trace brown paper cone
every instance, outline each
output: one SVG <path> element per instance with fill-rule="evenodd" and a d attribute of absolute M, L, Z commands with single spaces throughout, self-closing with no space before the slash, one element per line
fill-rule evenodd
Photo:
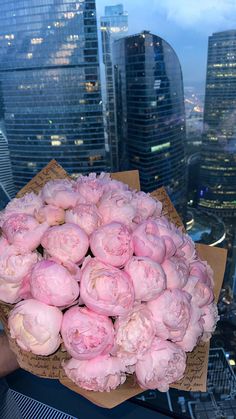
<path fill-rule="evenodd" d="M 24 351 L 19 348 L 15 341 L 10 338 L 10 345 L 12 350 L 16 353 L 19 364 L 22 368 L 38 376 L 50 378 L 58 378 L 63 385 L 80 394 L 97 405 L 108 408 L 113 407 L 144 391 L 135 383 L 133 376 L 128 378 L 126 382 L 121 386 L 109 393 L 105 393 L 87 391 L 80 388 L 67 378 L 61 366 L 61 361 L 69 358 L 68 354 L 60 348 L 53 355 L 46 357 L 40 357 Z M 184 378 L 177 383 L 173 384 L 174 388 L 190 391 L 206 391 L 206 385 L 209 347 L 209 343 L 200 343 L 187 357 L 187 365 Z M 201 259 L 207 261 L 214 271 L 215 291 L 216 300 L 218 299 L 224 275 L 227 254 L 226 250 L 202 245 L 197 245 L 197 250 Z M 49 164 L 24 187 L 17 195 L 18 198 L 29 192 L 39 192 L 47 181 L 55 179 L 69 177 L 63 168 L 53 159 Z M 164 188 L 161 188 L 150 194 L 155 198 L 161 201 L 163 205 L 163 214 L 176 225 L 183 228 L 181 220 L 177 212 L 171 202 Z M 139 176 L 137 171 L 129 171 L 127 172 L 120 172 L 112 174 L 112 178 L 126 183 L 133 189 L 140 190 Z M 0 303 L 0 316 L 6 332 L 9 337 L 9 331 L 7 327 L 7 319 L 12 306 L 4 303 Z"/>

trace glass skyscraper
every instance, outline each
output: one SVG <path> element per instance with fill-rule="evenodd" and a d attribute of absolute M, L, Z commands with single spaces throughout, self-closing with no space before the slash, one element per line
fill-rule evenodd
<path fill-rule="evenodd" d="M 165 186 L 175 206 L 182 214 L 186 205 L 186 167 L 184 147 L 185 137 L 185 117 L 182 72 L 178 58 L 172 47 L 160 37 L 145 31 L 139 34 L 123 38 L 114 42 L 114 62 L 117 108 L 117 116 L 120 162 L 122 169 L 138 169 L 140 173 L 141 186 L 144 191 L 150 192 L 161 186 Z"/>
<path fill-rule="evenodd" d="M 208 50 L 204 119 L 204 131 L 202 147 L 202 157 L 200 175 L 199 205 L 203 208 L 213 211 L 221 216 L 236 216 L 236 30 L 215 33 L 209 37 Z"/>
<path fill-rule="evenodd" d="M 128 14 L 124 11 L 122 3 L 117 5 L 105 7 L 105 16 L 101 16 L 101 26 L 103 61 L 105 69 L 106 94 L 105 105 L 105 110 L 106 116 L 105 121 L 108 144 L 110 151 L 112 172 L 119 170 L 119 163 L 118 148 L 117 135 L 116 108 L 114 93 L 114 76 L 112 60 L 112 48 L 114 40 L 118 39 L 126 34 L 128 30 Z"/>
<path fill-rule="evenodd" d="M 5 133 L 3 121 L 0 121 L 0 210 L 4 208 L 7 203 L 9 199 L 13 198 L 15 194 L 15 190 L 13 182 L 12 170 L 11 165 L 10 159 L 7 139 Z"/>
<path fill-rule="evenodd" d="M 99 69 L 97 28 L 95 0 L 0 0 L 0 78 L 3 109 L 15 183 L 19 189 L 30 180 L 34 174 L 53 158 L 57 159 L 69 173 L 74 174 L 92 171 L 100 172 L 106 169 L 104 130 Z"/>
<path fill-rule="evenodd" d="M 236 223 L 235 219 L 236 215 L 236 29 L 227 31 L 215 33 L 209 37 L 208 48 L 208 54 L 204 117 L 204 128 L 202 146 L 200 172 L 199 199 L 199 208 L 212 212 L 222 218 L 225 224 L 226 234 L 225 242 L 228 249 L 228 259 L 225 277 L 225 281 L 236 294 Z"/>

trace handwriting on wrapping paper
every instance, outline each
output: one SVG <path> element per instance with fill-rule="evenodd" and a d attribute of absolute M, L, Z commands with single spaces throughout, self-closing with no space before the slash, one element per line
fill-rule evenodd
<path fill-rule="evenodd" d="M 187 365 L 184 377 L 179 381 L 170 386 L 175 388 L 187 391 L 206 391 L 206 379 L 208 359 L 209 347 L 209 343 L 205 343 L 201 342 L 193 351 L 187 355 Z"/>
<path fill-rule="evenodd" d="M 58 179 L 69 178 L 69 176 L 65 170 L 54 160 L 52 160 L 49 164 L 38 173 L 26 186 L 21 189 L 17 195 L 18 198 L 21 197 L 27 193 L 32 192 L 38 193 L 42 188 L 48 181 Z"/>

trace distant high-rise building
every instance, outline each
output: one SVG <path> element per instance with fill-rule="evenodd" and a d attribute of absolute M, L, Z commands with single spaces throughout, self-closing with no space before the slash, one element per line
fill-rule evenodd
<path fill-rule="evenodd" d="M 236 287 L 233 283 L 236 279 L 236 224 L 235 220 L 236 214 L 236 29 L 227 31 L 215 33 L 209 37 L 205 100 L 204 119 L 204 128 L 202 146 L 200 172 L 199 201 L 199 207 L 210 212 L 213 212 L 224 220 L 226 228 L 226 244 L 228 248 L 228 261 L 226 270 L 225 281 L 230 285 L 232 289 Z"/>
<path fill-rule="evenodd" d="M 202 148 L 202 157 L 200 175 L 199 206 L 212 211 L 221 216 L 236 216 L 236 30 L 215 33 L 209 37 L 205 101 L 204 120 L 204 130 Z"/>
<path fill-rule="evenodd" d="M 126 34 L 128 30 L 128 14 L 124 11 L 122 3 L 117 5 L 105 7 L 105 16 L 101 17 L 102 50 L 103 54 L 103 61 L 105 69 L 106 92 L 105 107 L 105 113 L 106 115 L 105 120 L 106 132 L 111 159 L 111 166 L 113 171 L 117 171 L 119 168 L 118 147 L 117 138 L 116 113 L 115 109 L 114 86 L 114 75 L 112 61 L 112 47 L 114 40 L 118 39 Z"/>
<path fill-rule="evenodd" d="M 52 158 L 57 159 L 69 173 L 74 174 L 92 171 L 100 172 L 106 169 L 104 130 L 99 69 L 96 9 L 94 0 L 83 0 L 75 1 L 59 0 L 55 1 L 49 0 L 0 0 L 0 78 L 2 90 L 5 123 L 11 158 L 15 183 L 18 189 L 24 185 Z"/>
<path fill-rule="evenodd" d="M 172 47 L 163 39 L 146 31 L 139 34 L 123 38 L 114 42 L 114 61 L 117 108 L 117 117 L 119 148 L 121 168 L 139 169 L 141 186 L 144 191 L 149 192 L 164 185 L 177 209 L 183 214 L 186 203 L 186 167 L 184 147 L 185 137 L 185 117 L 182 72 L 178 58 Z"/>
<path fill-rule="evenodd" d="M 3 122 L 0 122 L 0 211 L 5 206 L 10 199 L 14 197 L 15 193 L 15 188 L 13 183 L 12 170 L 10 160 L 8 145 L 7 139 L 4 131 L 4 127 Z"/>

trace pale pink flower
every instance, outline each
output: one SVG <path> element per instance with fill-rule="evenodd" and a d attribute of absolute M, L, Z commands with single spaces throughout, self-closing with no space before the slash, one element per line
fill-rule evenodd
<path fill-rule="evenodd" d="M 65 222 L 69 223 L 73 223 L 79 225 L 85 231 L 87 235 L 91 235 L 94 230 L 100 226 L 101 222 L 101 218 L 98 212 L 97 207 L 93 204 L 77 204 L 73 209 L 69 210 L 66 211 L 65 218 Z"/>
<path fill-rule="evenodd" d="M 72 275 L 62 266 L 51 260 L 42 260 L 35 265 L 32 271 L 30 281 L 30 287 L 33 298 L 34 298 L 46 304 L 60 307 L 65 306 L 71 304 L 78 298 L 79 294 L 79 287 L 78 283 Z"/>
<path fill-rule="evenodd" d="M 66 348 L 69 353 L 73 358 L 82 360 L 85 359 L 91 359 L 99 355 L 104 355 L 110 352 L 114 343 L 114 330 L 112 321 L 109 317 L 96 313 L 86 307 L 73 307 L 64 313 L 61 331 L 63 340 Z"/>
<path fill-rule="evenodd" d="M 194 261 L 197 257 L 195 245 L 191 237 L 186 234 L 184 234 L 182 235 L 183 239 L 183 244 L 179 250 L 180 250 L 182 255 L 184 256 L 188 263 L 190 263 Z"/>
<path fill-rule="evenodd" d="M 159 263 L 162 263 L 166 255 L 166 247 L 165 242 L 161 236 L 160 238 L 158 226 L 154 220 L 148 220 L 143 222 L 134 230 L 133 235 L 134 252 L 136 256 L 146 256 L 150 258 Z"/>
<path fill-rule="evenodd" d="M 208 285 L 197 278 L 198 277 L 189 276 L 189 278 L 186 284 L 183 289 L 187 292 L 192 296 L 192 300 L 198 307 L 202 307 L 205 305 L 209 304 L 213 301 L 214 297 L 213 290 Z"/>
<path fill-rule="evenodd" d="M 76 192 L 73 188 L 75 184 L 75 182 L 71 180 L 65 179 L 55 179 L 57 180 L 52 180 L 46 183 L 42 189 L 40 195 L 44 202 L 64 209 L 73 208 L 76 204 L 78 200 L 82 200 L 80 194 Z"/>
<path fill-rule="evenodd" d="M 14 246 L 10 246 L 8 251 L 0 255 L 0 278 L 6 280 L 4 281 L 15 283 L 19 283 L 22 279 L 24 277 L 29 273 L 40 258 L 40 256 L 37 252 L 33 252 L 26 254 L 22 255 L 18 252 Z"/>
<path fill-rule="evenodd" d="M 121 316 L 117 318 L 114 325 L 116 333 L 115 338 L 115 353 L 118 357 L 123 358 L 127 358 L 133 360 L 130 362 L 134 363 L 145 353 L 150 346 L 154 337 L 155 333 L 155 329 L 154 324 L 152 319 L 152 315 L 145 305 L 141 304 L 133 309 L 132 311 L 125 316 Z"/>
<path fill-rule="evenodd" d="M 166 290 L 159 296 L 154 300 L 148 302 L 147 305 L 152 314 L 156 329 L 156 335 L 163 339 L 168 339 L 177 342 L 182 340 L 185 334 L 189 324 L 191 313 L 191 296 L 187 293 L 181 290 L 177 289 L 171 290 Z"/>
<path fill-rule="evenodd" d="M 166 277 L 161 265 L 147 257 L 140 257 L 132 257 L 125 266 L 124 270 L 128 273 L 133 283 L 135 295 L 135 300 L 142 301 L 148 301 L 157 297 L 166 287 Z"/>
<path fill-rule="evenodd" d="M 57 307 L 49 306 L 43 303 L 33 299 L 22 301 L 16 305 L 10 313 L 8 324 L 12 338 L 16 339 L 17 344 L 25 351 L 30 351 L 37 355 L 47 356 L 55 352 L 60 345 L 61 339 L 59 334 L 62 321 L 62 313 Z"/>
<path fill-rule="evenodd" d="M 7 239 L 9 243 L 14 245 L 20 253 L 28 253 L 36 249 L 39 245 L 42 237 L 48 227 L 48 223 L 39 224 L 33 216 L 27 214 L 19 213 L 12 213 L 7 219 L 2 226 L 2 230 L 4 235 Z"/>
<path fill-rule="evenodd" d="M 54 260 L 63 263 L 66 267 L 67 263 L 78 263 L 82 261 L 88 250 L 89 244 L 88 237 L 84 230 L 75 224 L 66 223 L 60 226 L 54 226 L 49 228 L 45 233 L 42 238 L 41 243 L 44 248 L 50 256 L 52 256 Z"/>
<path fill-rule="evenodd" d="M 180 347 L 186 352 L 191 352 L 198 343 L 203 333 L 203 328 L 202 311 L 197 305 L 192 302 L 191 305 L 191 315 L 188 327 L 182 341 L 176 342 L 176 344 Z"/>
<path fill-rule="evenodd" d="M 123 363 L 119 358 L 113 357 L 109 355 L 101 355 L 97 357 L 89 360 L 81 360 L 71 359 L 67 361 L 62 364 L 66 374 L 76 385 L 84 389 L 92 391 L 108 392 L 116 388 L 125 382 L 126 376 L 124 372 L 124 368 Z"/>
<path fill-rule="evenodd" d="M 91 173 L 87 176 L 80 176 L 76 181 L 76 183 L 74 187 L 77 192 L 78 190 L 79 194 L 81 194 L 85 201 L 85 203 L 97 204 L 99 200 L 102 196 L 103 195 L 104 185 L 107 181 L 106 179 L 100 176 L 97 177 L 96 173 Z"/>
<path fill-rule="evenodd" d="M 85 302 L 86 306 L 98 313 L 110 316 L 114 316 L 126 314 L 132 309 L 134 301 L 134 291 L 131 279 L 125 272 L 119 269 L 101 262 L 96 258 L 92 258 L 87 262 L 86 260 L 84 268 L 82 266 L 82 275 L 80 285 L 80 292 L 82 300 Z"/>
<path fill-rule="evenodd" d="M 206 342 L 209 341 L 212 335 L 216 328 L 217 322 L 218 322 L 220 318 L 218 314 L 218 311 L 216 303 L 212 302 L 211 304 L 207 305 L 202 308 L 202 316 L 204 333 L 202 339 L 202 340 Z"/>
<path fill-rule="evenodd" d="M 183 288 L 187 282 L 189 274 L 189 269 L 186 263 L 185 262 L 184 258 L 174 256 L 169 259 L 165 259 L 161 266 L 165 273 L 167 282 L 167 288 L 171 289 L 178 288 Z"/>
<path fill-rule="evenodd" d="M 0 277 L 0 300 L 6 303 L 13 304 L 21 300 L 22 299 L 19 294 L 20 294 L 21 285 L 21 281 L 17 282 L 9 282 L 5 280 Z"/>
<path fill-rule="evenodd" d="M 106 224 L 114 222 L 122 223 L 128 227 L 131 227 L 134 219 L 137 213 L 136 209 L 132 202 L 133 195 L 131 191 L 126 191 L 115 190 L 104 193 L 104 194 L 100 201 L 98 205 L 98 209 L 100 214 L 102 218 L 102 223 Z"/>
<path fill-rule="evenodd" d="M 35 211 L 34 215 L 36 219 L 39 223 L 48 222 L 46 223 L 50 226 L 58 225 L 64 223 L 65 219 L 65 211 L 61 208 L 58 207 L 54 205 L 44 205 L 37 210 Z"/>
<path fill-rule="evenodd" d="M 122 182 L 115 179 L 111 179 L 109 178 L 104 184 L 104 189 L 103 187 L 104 193 L 111 191 L 127 191 L 129 190 L 129 186 L 126 184 Z"/>
<path fill-rule="evenodd" d="M 132 237 L 128 229 L 123 225 L 119 223 L 114 222 L 100 227 L 91 234 L 90 239 L 90 247 L 93 254 L 99 259 L 104 262 L 114 266 L 120 267 L 124 265 L 130 258 L 133 254 L 133 246 Z"/>
<path fill-rule="evenodd" d="M 180 380 L 183 377 L 186 366 L 186 353 L 174 343 L 156 338 L 155 337 L 150 348 L 143 356 L 143 358 L 137 361 L 135 369 L 137 380 L 142 389 L 157 389 L 160 391 L 165 392 L 169 390 L 169 385 L 176 381 Z"/>
<path fill-rule="evenodd" d="M 32 192 L 25 194 L 23 197 L 19 198 L 15 198 L 10 201 L 7 205 L 5 209 L 2 213 L 0 218 L 1 218 L 0 226 L 2 226 L 4 221 L 6 221 L 9 216 L 14 213 L 19 213 L 31 215 L 34 215 L 35 210 L 37 210 L 41 207 L 43 202 L 39 195 L 37 195 L 33 192 Z"/>
<path fill-rule="evenodd" d="M 199 259 L 196 259 L 196 261 L 194 261 L 189 265 L 190 271 L 190 275 L 198 278 L 207 285 L 212 288 L 214 285 L 213 271 L 212 269 L 206 261 L 203 261 Z"/>
<path fill-rule="evenodd" d="M 140 222 L 154 215 L 161 215 L 162 208 L 162 204 L 161 202 L 156 200 L 150 196 L 150 194 L 145 193 L 141 191 L 133 193 L 132 204 L 136 209 L 137 211 L 135 218 L 135 222 Z"/>

